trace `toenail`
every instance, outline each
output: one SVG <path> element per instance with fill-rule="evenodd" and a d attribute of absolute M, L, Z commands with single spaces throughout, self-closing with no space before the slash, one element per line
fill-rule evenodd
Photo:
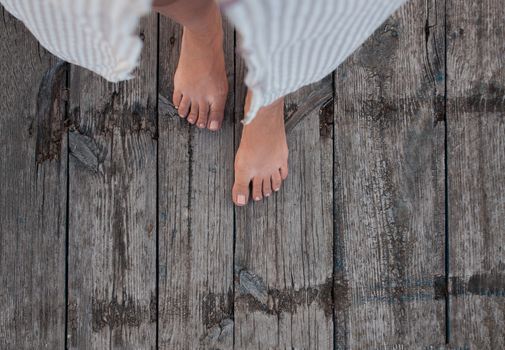
<path fill-rule="evenodd" d="M 202 128 L 206 127 L 205 126 L 205 124 L 203 123 L 199 123 L 199 127 Z"/>
<path fill-rule="evenodd" d="M 270 193 L 266 193 L 265 196 L 265 197 L 269 197 L 270 195 Z"/>
<path fill-rule="evenodd" d="M 212 130 L 217 130 L 218 126 L 218 122 L 216 121 L 211 121 L 210 124 L 209 128 Z"/>
<path fill-rule="evenodd" d="M 245 200 L 245 196 L 243 195 L 238 195 L 237 198 L 237 203 L 242 205 L 246 204 Z"/>
<path fill-rule="evenodd" d="M 275 190 L 276 192 L 280 190 L 280 188 L 274 188 L 274 192 Z"/>
<path fill-rule="evenodd" d="M 258 201 L 262 198 L 259 197 L 255 197 L 255 201 Z"/>

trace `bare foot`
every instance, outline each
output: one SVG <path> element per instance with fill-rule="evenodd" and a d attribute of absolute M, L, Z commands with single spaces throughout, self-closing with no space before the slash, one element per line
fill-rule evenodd
<path fill-rule="evenodd" d="M 200 15 L 196 24 L 184 27 L 180 57 L 174 80 L 174 87 L 173 102 L 182 118 L 186 118 L 192 124 L 196 124 L 200 128 L 207 128 L 214 131 L 220 129 L 224 115 L 224 110 L 228 89 L 228 84 L 225 67 L 223 47 L 223 33 L 221 15 L 218 7 L 214 1 L 210 1 L 208 8 Z"/>
<path fill-rule="evenodd" d="M 288 176 L 288 150 L 284 125 L 284 99 L 282 98 L 268 106 L 261 108 L 254 120 L 249 124 L 244 126 L 240 145 L 235 158 L 235 181 L 232 192 L 234 203 L 239 206 L 245 205 L 249 199 L 250 186 L 252 182 L 252 198 L 257 201 L 270 196 L 272 192 L 280 189 L 282 181 Z M 248 91 L 245 107 L 246 112 L 249 106 L 251 96 Z"/>

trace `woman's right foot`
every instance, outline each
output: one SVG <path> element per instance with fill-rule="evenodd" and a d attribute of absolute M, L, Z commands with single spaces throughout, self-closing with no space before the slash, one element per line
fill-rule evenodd
<path fill-rule="evenodd" d="M 219 9 L 215 1 L 209 1 L 209 5 L 198 18 L 198 22 L 190 27 L 185 26 L 183 33 L 180 58 L 174 79 L 174 87 L 173 102 L 179 113 L 180 117 L 187 118 L 188 122 L 200 128 L 207 128 L 213 131 L 218 130 L 222 124 L 226 99 L 228 91 L 228 83 L 226 73 L 223 48 L 223 36 L 222 21 Z"/>
<path fill-rule="evenodd" d="M 246 205 L 251 195 L 253 200 L 257 201 L 269 196 L 280 189 L 282 182 L 288 176 L 288 151 L 284 123 L 284 99 L 282 98 L 269 105 L 260 109 L 257 115 L 250 124 L 244 125 L 240 145 L 235 158 L 235 181 L 232 192 L 234 203 L 239 206 Z M 248 111 L 251 95 L 249 91 L 246 99 L 245 110 Z M 250 184 L 252 184 L 252 191 L 250 195 Z"/>

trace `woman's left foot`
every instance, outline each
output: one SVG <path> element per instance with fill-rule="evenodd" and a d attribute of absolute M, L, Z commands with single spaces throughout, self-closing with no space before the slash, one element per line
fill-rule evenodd
<path fill-rule="evenodd" d="M 258 201 L 265 197 L 269 197 L 274 192 L 279 190 L 282 182 L 288 176 L 288 151 L 284 123 L 284 99 L 279 99 L 270 105 L 262 108 L 250 124 L 244 126 L 240 145 L 235 158 L 235 181 L 232 192 L 234 204 L 240 206 L 247 204 L 250 196 L 250 184 L 252 183 L 252 199 Z M 251 95 L 249 91 L 246 99 L 245 110 L 247 111 L 250 101 Z"/>

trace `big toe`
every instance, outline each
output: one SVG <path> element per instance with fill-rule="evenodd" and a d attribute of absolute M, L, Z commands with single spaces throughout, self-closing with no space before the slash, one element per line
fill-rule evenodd
<path fill-rule="evenodd" d="M 211 104 L 210 109 L 208 121 L 208 129 L 212 131 L 216 131 L 220 129 L 224 118 L 224 109 L 225 105 L 224 101 L 221 101 Z"/>
<path fill-rule="evenodd" d="M 283 181 L 284 180 L 288 177 L 288 166 L 287 162 L 283 164 L 280 168 L 280 173 Z"/>
<path fill-rule="evenodd" d="M 237 206 L 243 206 L 247 204 L 249 197 L 249 189 L 250 179 L 244 176 L 236 175 L 235 180 L 232 191 L 233 201 Z"/>
<path fill-rule="evenodd" d="M 272 174 L 271 183 L 272 190 L 276 192 L 280 190 L 282 182 L 282 178 L 280 172 L 281 171 L 277 171 Z"/>

